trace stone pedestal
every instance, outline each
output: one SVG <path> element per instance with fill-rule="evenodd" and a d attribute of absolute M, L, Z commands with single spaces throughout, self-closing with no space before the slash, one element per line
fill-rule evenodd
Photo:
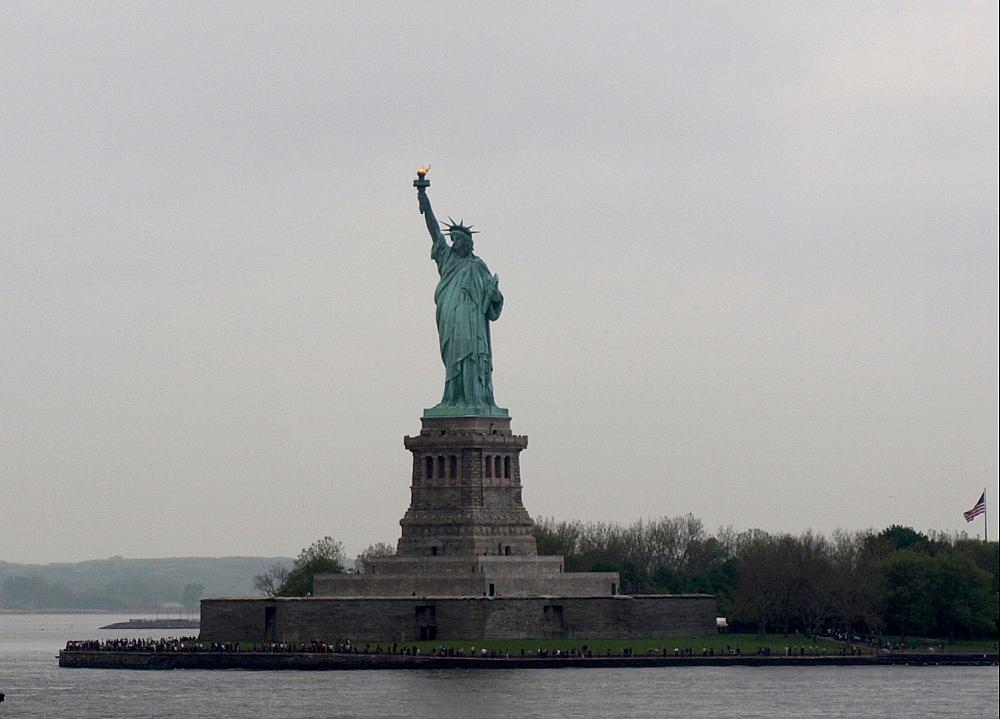
<path fill-rule="evenodd" d="M 398 544 L 398 557 L 444 557 L 465 558 L 484 555 L 537 556 L 536 543 L 532 533 L 532 520 L 523 506 L 519 454 L 527 445 L 527 437 L 511 433 L 509 417 L 428 417 L 424 416 L 420 435 L 404 438 L 404 445 L 413 455 L 410 505 L 401 521 L 402 534 Z"/>
<path fill-rule="evenodd" d="M 614 596 L 618 593 L 619 576 L 617 572 L 584 572 L 564 573 L 563 556 L 510 556 L 481 555 L 469 558 L 447 557 L 392 557 L 373 560 L 368 574 L 323 574 L 314 576 L 314 596 L 359 597 L 371 596 L 386 597 L 434 596 L 439 597 L 481 597 L 575 596 L 579 597 Z"/>
<path fill-rule="evenodd" d="M 335 574 L 314 576 L 314 595 L 328 597 L 523 597 L 549 595 L 589 597 L 617 595 L 619 579 L 617 572 L 565 573 L 562 556 L 538 556 L 532 521 L 522 503 L 519 454 L 527 445 L 527 437 L 512 434 L 509 417 L 423 417 L 420 435 L 403 439 L 413 458 L 410 505 L 401 521 L 402 533 L 396 556 L 372 560 L 366 574 Z"/>
<path fill-rule="evenodd" d="M 617 572 L 566 573 L 562 556 L 538 556 L 530 518 L 522 503 L 519 455 L 527 445 L 527 437 L 511 434 L 509 417 L 423 417 L 420 435 L 403 439 L 413 458 L 410 506 L 401 521 L 402 533 L 396 556 L 372 560 L 366 574 L 316 574 L 313 580 L 314 597 L 201 600 L 201 639 L 294 642 L 343 639 L 390 641 L 450 639 L 653 637 L 706 634 L 715 630 L 715 599 L 708 595 L 621 596 Z"/>

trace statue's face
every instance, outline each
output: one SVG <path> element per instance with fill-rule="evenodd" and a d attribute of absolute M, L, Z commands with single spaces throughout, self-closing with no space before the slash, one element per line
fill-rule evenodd
<path fill-rule="evenodd" d="M 473 247 L 473 243 L 472 239 L 463 233 L 454 233 L 452 236 L 452 249 L 461 257 L 467 257 L 472 253 Z"/>

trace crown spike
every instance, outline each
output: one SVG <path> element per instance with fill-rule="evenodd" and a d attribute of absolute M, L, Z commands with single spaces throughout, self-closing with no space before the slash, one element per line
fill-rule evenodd
<path fill-rule="evenodd" d="M 447 227 L 444 231 L 449 234 L 457 232 L 463 233 L 471 238 L 471 235 L 480 233 L 478 230 L 473 229 L 474 225 L 465 226 L 464 222 L 464 218 L 458 222 L 455 222 L 453 218 L 449 215 Z M 444 227 L 444 222 L 440 224 Z"/>

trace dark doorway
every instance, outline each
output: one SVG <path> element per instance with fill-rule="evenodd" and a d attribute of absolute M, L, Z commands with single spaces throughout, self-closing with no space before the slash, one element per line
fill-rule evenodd
<path fill-rule="evenodd" d="M 264 631 L 266 636 L 270 638 L 274 631 L 276 620 L 276 606 L 266 606 L 264 609 Z"/>
<path fill-rule="evenodd" d="M 434 605 L 417 605 L 415 609 L 416 636 L 421 640 L 430 640 L 436 638 L 436 613 Z"/>
<path fill-rule="evenodd" d="M 543 633 L 545 637 L 562 637 L 564 634 L 564 628 L 563 605 L 548 605 L 543 607 L 543 617 L 544 621 L 543 628 Z"/>

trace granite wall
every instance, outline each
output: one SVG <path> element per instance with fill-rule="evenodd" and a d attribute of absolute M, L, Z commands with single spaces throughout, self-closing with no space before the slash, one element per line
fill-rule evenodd
<path fill-rule="evenodd" d="M 311 640 L 334 641 L 341 639 L 384 641 L 408 641 L 427 639 L 610 638 L 629 638 L 703 635 L 715 632 L 716 602 L 711 595 L 622 595 L 611 597 L 434 597 L 333 598 L 207 599 L 201 602 L 201 639 L 212 641 L 237 640 L 258 641 L 307 642 Z"/>
<path fill-rule="evenodd" d="M 480 556 L 464 558 L 434 557 L 393 557 L 373 561 L 372 574 L 319 574 L 314 577 L 314 597 L 321 597 L 501 596 L 520 597 L 545 595 L 566 596 L 610 596 L 618 593 L 619 575 L 614 572 L 563 573 L 563 558 L 558 556 Z"/>

